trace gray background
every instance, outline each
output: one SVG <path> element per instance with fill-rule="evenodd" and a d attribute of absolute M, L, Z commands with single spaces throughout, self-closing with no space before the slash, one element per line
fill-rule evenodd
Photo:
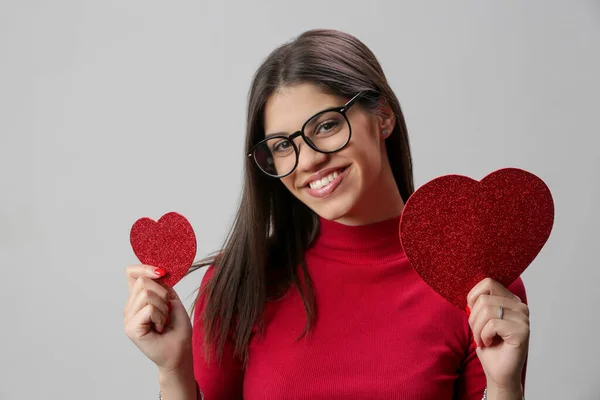
<path fill-rule="evenodd" d="M 132 223 L 141 216 L 156 218 L 173 209 L 188 217 L 198 234 L 200 257 L 219 247 L 233 217 L 240 190 L 246 96 L 251 77 L 261 60 L 277 45 L 310 28 L 327 27 L 348 31 L 363 40 L 377 54 L 406 114 L 414 159 L 416 187 L 447 172 L 479 178 L 504 166 L 524 167 L 544 179 L 554 194 L 557 218 L 550 241 L 523 276 L 530 300 L 532 325 L 527 395 L 530 399 L 600 399 L 598 226 L 600 219 L 595 203 L 600 194 L 599 119 L 600 67 L 600 4 L 596 1 L 430 1 L 426 2 L 370 1 L 169 1 L 4 1 L 0 2 L 0 256 L 2 276 L 0 331 L 0 399 L 151 399 L 157 395 L 156 369 L 123 334 L 122 311 L 128 293 L 123 269 L 136 261 L 127 238 Z M 176 285 L 189 306 L 203 270 Z"/>

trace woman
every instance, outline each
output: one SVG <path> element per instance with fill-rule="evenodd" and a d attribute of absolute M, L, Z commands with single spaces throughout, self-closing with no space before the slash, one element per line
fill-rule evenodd
<path fill-rule="evenodd" d="M 487 386 L 487 399 L 522 399 L 529 334 L 529 320 L 523 283 L 519 278 L 509 289 L 488 278 L 478 284 L 469 293 L 467 314 L 450 304 L 427 286 L 413 270 L 401 247 L 398 235 L 399 218 L 404 204 L 413 191 L 412 167 L 407 132 L 400 105 L 375 57 L 363 43 L 348 34 L 330 30 L 312 30 L 273 51 L 256 72 L 249 97 L 243 196 L 235 223 L 221 253 L 200 262 L 190 270 L 209 265 L 196 302 L 193 329 L 186 312 L 175 292 L 152 281 L 165 272 L 147 265 L 130 266 L 127 273 L 131 293 L 124 312 L 127 336 L 158 366 L 163 399 L 201 399 L 196 384 L 206 399 L 481 399 Z"/>

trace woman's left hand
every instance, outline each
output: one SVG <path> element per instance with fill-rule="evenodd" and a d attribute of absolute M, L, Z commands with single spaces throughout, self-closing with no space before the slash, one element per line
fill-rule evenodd
<path fill-rule="evenodd" d="M 511 388 L 520 387 L 522 373 L 528 351 L 530 333 L 529 310 L 528 306 L 522 302 L 520 298 L 496 281 L 490 278 L 486 278 L 477 284 L 469 293 L 467 297 L 467 302 L 470 309 L 469 322 L 477 347 L 477 353 L 486 375 L 488 386 L 493 385 L 499 388 Z M 502 320 L 500 313 L 500 305 L 503 309 Z"/>

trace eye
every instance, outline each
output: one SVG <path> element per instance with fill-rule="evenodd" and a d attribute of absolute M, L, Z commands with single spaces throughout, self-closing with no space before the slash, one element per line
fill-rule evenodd
<path fill-rule="evenodd" d="M 289 151 L 289 150 L 291 147 L 291 145 L 289 141 L 285 140 L 278 141 L 280 142 L 275 143 L 272 149 L 273 152 L 284 152 Z"/>
<path fill-rule="evenodd" d="M 330 120 L 324 122 L 319 125 L 317 129 L 317 133 L 327 133 L 331 131 L 337 129 L 335 128 L 339 125 L 339 121 L 335 120 Z"/>

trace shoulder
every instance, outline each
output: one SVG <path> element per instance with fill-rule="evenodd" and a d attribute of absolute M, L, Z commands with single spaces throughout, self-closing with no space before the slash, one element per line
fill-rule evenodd
<path fill-rule="evenodd" d="M 208 285 L 215 272 L 215 264 L 211 264 L 206 267 L 199 268 L 204 271 L 199 288 L 198 288 L 195 301 L 193 307 L 194 321 L 201 317 L 201 314 L 205 311 L 206 305 L 206 301 Z"/>
<path fill-rule="evenodd" d="M 205 287 L 213 276 L 215 272 L 215 264 L 211 264 L 207 266 L 202 279 L 201 282 L 201 286 L 200 284 L 201 289 Z"/>
<path fill-rule="evenodd" d="M 508 286 L 508 288 L 511 292 L 519 297 L 523 303 L 527 303 L 527 296 L 525 286 L 523 281 L 521 277 L 518 277 L 513 283 Z"/>

